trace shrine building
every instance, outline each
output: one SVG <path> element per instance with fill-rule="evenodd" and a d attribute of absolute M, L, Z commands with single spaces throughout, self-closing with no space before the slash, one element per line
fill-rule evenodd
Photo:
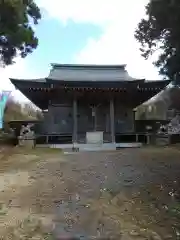
<path fill-rule="evenodd" d="M 147 81 L 144 79 L 136 79 L 129 76 L 125 65 L 87 65 L 65 64 L 52 64 L 52 68 L 47 78 L 33 79 L 10 79 L 14 86 L 28 98 L 33 103 L 43 111 L 44 115 L 44 119 L 39 125 L 36 135 L 44 139 L 47 144 L 91 144 L 95 143 L 104 144 L 116 144 L 121 141 L 117 140 L 121 136 L 129 136 L 135 134 L 135 114 L 134 110 L 136 107 L 154 96 L 167 86 L 170 82 L 169 80 Z"/>

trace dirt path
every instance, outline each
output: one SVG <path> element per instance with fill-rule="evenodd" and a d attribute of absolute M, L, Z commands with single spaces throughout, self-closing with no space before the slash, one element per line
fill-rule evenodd
<path fill-rule="evenodd" d="M 125 240 L 142 239 L 177 239 L 180 235 L 180 227 L 179 223 L 180 211 L 179 196 L 180 176 L 179 172 L 180 166 L 180 151 L 168 148 L 157 149 L 149 148 L 147 149 L 129 149 L 116 152 L 88 153 L 76 153 L 72 155 L 64 155 L 58 151 L 45 151 L 39 150 L 31 151 L 25 154 L 23 150 L 4 151 L 0 153 L 1 162 L 0 175 L 0 199 L 1 203 L 0 212 L 0 232 L 4 239 L 20 239 L 58 239 L 64 236 L 75 236 L 87 239 L 102 237 Z M 47 235 L 48 232 L 52 232 L 52 235 Z"/>

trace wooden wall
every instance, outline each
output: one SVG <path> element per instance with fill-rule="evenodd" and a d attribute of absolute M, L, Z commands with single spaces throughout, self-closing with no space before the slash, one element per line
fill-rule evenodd
<path fill-rule="evenodd" d="M 89 105 L 82 103 L 78 103 L 77 122 L 78 120 L 78 133 L 84 133 L 88 131 L 102 131 L 108 133 L 110 132 L 110 110 L 109 103 L 105 104 L 100 104 L 96 109 L 96 124 L 92 113 L 92 109 Z M 47 113 L 45 113 L 43 127 L 45 133 L 52 134 L 72 134 L 73 130 L 73 110 L 72 105 L 50 105 Z M 116 102 L 114 107 L 115 113 L 115 132 L 119 133 L 134 132 L 134 114 L 132 109 L 128 107 L 123 106 Z M 96 130 L 95 128 L 96 125 Z"/>

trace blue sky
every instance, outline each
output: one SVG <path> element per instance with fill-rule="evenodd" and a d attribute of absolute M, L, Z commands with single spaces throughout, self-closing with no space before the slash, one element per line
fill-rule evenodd
<path fill-rule="evenodd" d="M 127 64 L 127 70 L 132 77 L 140 78 L 144 78 L 152 80 L 160 79 L 157 69 L 153 66 L 152 62 L 155 58 L 146 61 L 142 58 L 139 50 L 139 46 L 134 37 L 134 32 L 140 19 L 145 15 L 145 6 L 149 0 L 140 0 L 136 1 L 128 0 L 69 0 L 36 0 L 42 11 L 43 17 L 38 26 L 36 26 L 35 31 L 39 39 L 39 47 L 30 55 L 24 59 L 16 58 L 16 64 L 0 70 L 1 76 L 3 80 L 0 89 L 9 89 L 13 91 L 12 95 L 21 100 L 24 99 L 20 93 L 10 84 L 9 77 L 18 78 L 30 78 L 47 77 L 51 63 L 70 63 L 93 64 Z"/>
<path fill-rule="evenodd" d="M 30 68 L 35 69 L 38 62 L 38 71 L 43 72 L 47 71 L 47 66 L 51 63 L 74 63 L 74 59 L 76 55 L 82 48 L 86 46 L 88 39 L 91 37 L 96 40 L 100 38 L 103 33 L 102 29 L 98 26 L 88 23 L 81 23 L 77 24 L 71 20 L 65 25 L 59 21 L 55 19 L 51 18 L 44 18 L 40 23 L 36 30 L 36 34 L 39 40 L 39 45 L 36 51 L 33 52 L 28 58 Z"/>

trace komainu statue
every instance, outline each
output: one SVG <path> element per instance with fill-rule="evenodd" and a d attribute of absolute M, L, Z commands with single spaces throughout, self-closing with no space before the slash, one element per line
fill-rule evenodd
<path fill-rule="evenodd" d="M 32 148 L 34 147 L 35 143 L 35 135 L 33 130 L 31 130 L 32 125 L 30 124 L 29 124 L 26 126 L 22 125 L 20 132 L 19 141 L 19 145 L 22 146 L 26 146 Z"/>

